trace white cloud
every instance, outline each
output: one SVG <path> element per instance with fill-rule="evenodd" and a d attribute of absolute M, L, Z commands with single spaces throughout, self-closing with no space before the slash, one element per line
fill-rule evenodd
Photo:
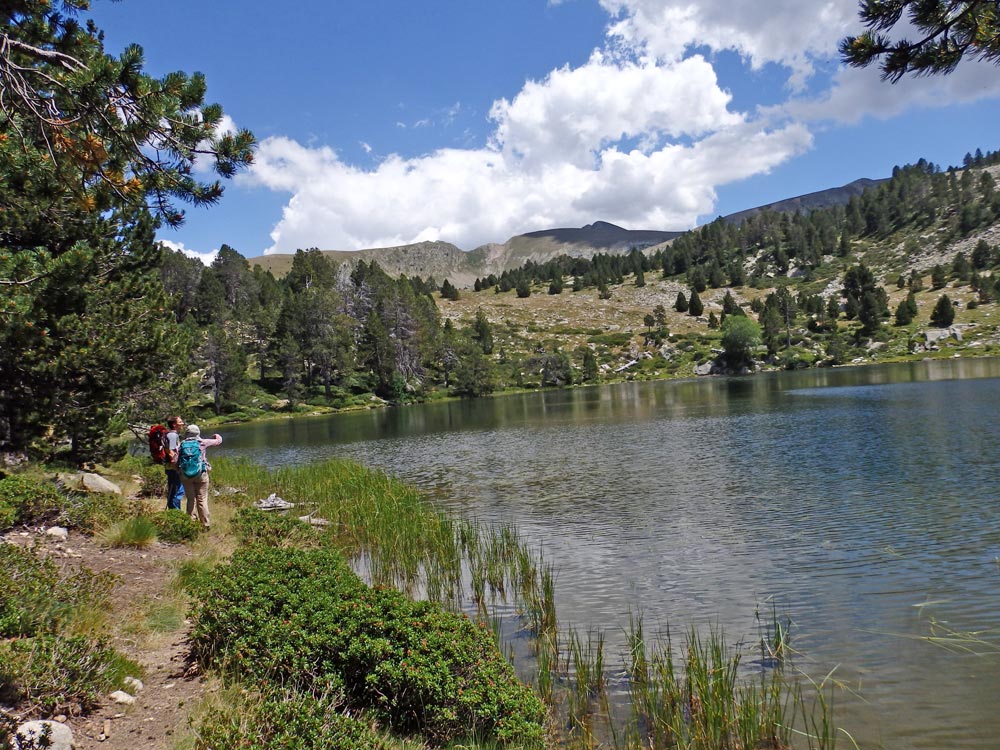
<path fill-rule="evenodd" d="M 716 185 L 768 170 L 809 146 L 811 136 L 800 125 L 767 132 L 742 124 L 689 145 L 672 144 L 647 154 L 639 150 L 621 151 L 612 146 L 596 154 L 597 167 L 557 160 L 525 169 L 518 158 L 493 149 L 444 149 L 417 159 L 388 158 L 371 171 L 344 164 L 329 150 L 309 149 L 286 139 L 269 139 L 262 143 L 253 175 L 262 185 L 280 189 L 295 183 L 295 193 L 271 235 L 273 244 L 266 252 L 288 252 L 310 246 L 332 249 L 390 246 L 425 240 L 447 240 L 466 250 L 522 232 L 560 226 L 575 226 L 602 219 L 637 228 L 687 228 L 714 208 Z"/>
<path fill-rule="evenodd" d="M 811 147 L 811 127 L 832 121 L 852 122 L 867 115 L 889 117 L 915 105 L 932 106 L 998 94 L 1000 83 L 993 66 L 967 66 L 948 77 L 904 82 L 893 87 L 880 81 L 876 70 L 844 70 L 821 74 L 836 58 L 837 40 L 860 29 L 856 0 L 772 0 L 766 3 L 735 0 L 597 0 L 611 14 L 606 45 L 578 67 L 564 66 L 526 84 L 511 97 L 496 99 L 489 113 L 493 129 L 486 144 L 436 150 L 413 159 L 391 154 L 368 169 L 348 164 L 330 147 L 309 148 L 284 137 L 264 140 L 246 181 L 291 194 L 265 252 L 289 252 L 298 248 L 353 249 L 441 239 L 467 249 L 526 231 L 605 220 L 633 228 L 685 229 L 714 212 L 718 186 L 769 171 Z M 719 84 L 714 52 L 735 50 L 753 70 L 775 63 L 794 99 L 759 111 L 735 109 L 732 94 Z M 444 123 L 460 114 L 458 104 L 435 117 Z M 434 124 L 423 119 L 409 128 Z"/>
<path fill-rule="evenodd" d="M 215 259 L 218 254 L 218 249 L 214 249 L 206 252 L 201 252 L 185 247 L 183 243 L 179 243 L 166 240 L 159 240 L 160 244 L 172 251 L 181 251 L 185 256 L 199 260 L 208 267 Z"/>
<path fill-rule="evenodd" d="M 630 48 L 643 50 L 648 54 L 664 60 L 680 60 L 689 48 L 703 46 L 716 50 L 735 49 L 757 69 L 768 61 L 788 66 L 794 73 L 791 83 L 797 86 L 811 73 L 813 56 L 828 57 L 835 52 L 838 40 L 850 30 L 858 27 L 857 0 L 769 0 L 765 2 L 741 0 L 620 0 L 599 0 L 601 5 L 616 19 L 609 31 L 610 36 Z"/>
<path fill-rule="evenodd" d="M 829 89 L 814 98 L 797 98 L 769 111 L 806 121 L 831 121 L 854 124 L 868 116 L 887 119 L 918 107 L 932 108 L 976 101 L 1000 96 L 1000 82 L 995 65 L 990 63 L 965 61 L 954 72 L 948 76 L 907 77 L 894 84 L 882 81 L 876 68 L 863 69 L 843 68 L 837 71 Z"/>
<path fill-rule="evenodd" d="M 527 169 L 557 161 L 565 161 L 580 167 L 593 167 L 598 148 L 624 139 L 642 137 L 655 140 L 661 137 L 699 136 L 715 130 L 740 124 L 743 118 L 727 109 L 731 96 L 719 88 L 714 70 L 702 57 L 696 56 L 668 66 L 633 61 L 617 62 L 596 51 L 588 63 L 576 69 L 564 68 L 554 71 L 542 82 L 529 81 L 511 103 L 504 98 L 494 103 L 490 118 L 497 122 L 495 144 L 507 154 L 519 156 Z"/>

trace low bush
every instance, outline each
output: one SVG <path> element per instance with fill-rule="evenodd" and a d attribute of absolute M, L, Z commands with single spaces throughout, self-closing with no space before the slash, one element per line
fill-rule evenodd
<path fill-rule="evenodd" d="M 24 713 L 48 715 L 59 713 L 76 714 L 89 711 L 100 703 L 102 696 L 121 686 L 125 677 L 141 675 L 141 668 L 111 647 L 105 639 L 95 639 L 84 636 L 60 637 L 46 635 L 33 638 L 17 639 L 0 645 L 0 694 L 7 700 L 18 704 Z"/>
<path fill-rule="evenodd" d="M 57 524 L 87 532 L 92 532 L 126 513 L 126 503 L 119 495 L 82 493 L 61 488 L 50 482 L 13 474 L 0 480 L 0 531 L 16 523 L 29 524 Z"/>
<path fill-rule="evenodd" d="M 232 531 L 244 545 L 282 546 L 289 545 L 300 545 L 315 536 L 313 527 L 297 518 L 274 512 L 267 512 L 252 508 L 240 508 L 234 515 L 230 522 Z"/>
<path fill-rule="evenodd" d="M 93 533 L 123 517 L 129 512 L 127 503 L 120 495 L 97 493 L 66 493 L 65 498 L 65 505 L 56 521 L 65 526 L 89 533 Z"/>
<path fill-rule="evenodd" d="M 141 461 L 136 468 L 136 472 L 141 480 L 140 495 L 144 497 L 163 497 L 166 493 L 166 475 L 163 465 L 154 464 L 147 458 Z"/>
<path fill-rule="evenodd" d="M 0 479 L 0 529 L 5 529 L 17 523 L 44 523 L 58 520 L 62 514 L 67 503 L 66 499 L 52 483 L 15 475 Z"/>
<path fill-rule="evenodd" d="M 470 735 L 528 747 L 541 745 L 544 708 L 532 692 L 518 682 L 509 663 L 503 658 L 489 629 L 429 602 L 415 602 L 393 589 L 369 589 L 350 569 L 341 555 L 329 549 L 299 550 L 257 547 L 240 551 L 195 588 L 193 651 L 202 663 L 318 696 L 343 689 L 350 708 L 369 711 L 393 731 L 422 733 L 432 744 Z"/>
<path fill-rule="evenodd" d="M 101 607 L 106 601 L 116 580 L 115 576 L 107 572 L 96 574 L 83 567 L 72 573 L 63 573 L 51 558 L 41 556 L 34 551 L 9 544 L 0 544 L 0 637 L 32 636 L 41 633 L 52 633 L 76 618 L 84 609 Z"/>
<path fill-rule="evenodd" d="M 340 713 L 337 701 L 326 697 L 316 698 L 293 693 L 270 692 L 245 695 L 236 704 L 211 710 L 200 723 L 194 750 L 216 750 L 220 748 L 240 748 L 244 750 L 273 750 L 278 747 L 287 750 L 388 750 L 391 746 L 364 722 Z"/>
<path fill-rule="evenodd" d="M 183 543 L 196 540 L 201 530 L 200 524 L 183 511 L 175 509 L 169 509 L 153 514 L 149 518 L 156 528 L 158 538 L 162 541 L 170 543 Z"/>

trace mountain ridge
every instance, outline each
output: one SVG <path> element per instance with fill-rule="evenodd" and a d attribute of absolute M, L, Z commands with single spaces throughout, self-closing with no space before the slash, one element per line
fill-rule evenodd
<path fill-rule="evenodd" d="M 404 245 L 351 251 L 321 250 L 323 254 L 338 263 L 377 262 L 390 275 L 432 277 L 439 282 L 447 279 L 458 288 L 470 288 L 477 279 L 515 269 L 530 261 L 542 264 L 561 255 L 590 258 L 598 254 L 624 254 L 635 248 L 646 250 L 662 247 L 690 230 L 631 230 L 599 220 L 578 228 L 565 227 L 538 230 L 513 236 L 502 243 L 487 243 L 468 251 L 445 241 L 426 241 Z M 852 198 L 881 183 L 884 179 L 860 178 L 844 185 L 781 200 L 720 217 L 724 221 L 738 223 L 760 211 L 797 212 L 845 204 Z M 273 254 L 250 259 L 251 263 L 282 277 L 289 270 L 294 254 Z"/>

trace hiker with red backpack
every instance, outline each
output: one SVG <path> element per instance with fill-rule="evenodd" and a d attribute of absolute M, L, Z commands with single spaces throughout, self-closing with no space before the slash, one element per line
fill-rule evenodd
<path fill-rule="evenodd" d="M 185 438 L 180 444 L 176 458 L 176 469 L 182 483 L 187 500 L 186 511 L 193 520 L 200 522 L 205 531 L 210 528 L 210 516 L 208 502 L 209 474 L 211 467 L 206 458 L 206 448 L 222 444 L 222 436 L 217 433 L 210 438 L 202 438 L 198 425 L 186 425 Z"/>
<path fill-rule="evenodd" d="M 148 435 L 150 454 L 154 462 L 158 464 L 163 464 L 167 483 L 166 497 L 167 501 L 167 509 L 181 509 L 181 500 L 184 496 L 184 491 L 176 465 L 177 455 L 180 443 L 179 431 L 184 429 L 185 424 L 182 418 L 178 416 L 172 416 L 167 419 L 165 427 L 159 424 L 153 425 L 150 429 Z"/>
<path fill-rule="evenodd" d="M 184 496 L 184 489 L 176 465 L 177 453 L 181 441 L 179 432 L 185 429 L 185 421 L 179 416 L 172 416 L 167 419 L 167 426 L 169 430 L 166 435 L 167 443 L 166 447 L 169 458 L 164 464 L 167 483 L 167 509 L 181 510 L 181 500 Z"/>

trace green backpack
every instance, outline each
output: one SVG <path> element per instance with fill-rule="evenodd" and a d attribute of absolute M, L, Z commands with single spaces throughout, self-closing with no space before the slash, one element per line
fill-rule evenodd
<path fill-rule="evenodd" d="M 202 474 L 206 469 L 199 440 L 193 438 L 184 440 L 180 445 L 178 450 L 177 465 L 177 469 L 180 474 L 187 478 L 195 478 Z"/>

